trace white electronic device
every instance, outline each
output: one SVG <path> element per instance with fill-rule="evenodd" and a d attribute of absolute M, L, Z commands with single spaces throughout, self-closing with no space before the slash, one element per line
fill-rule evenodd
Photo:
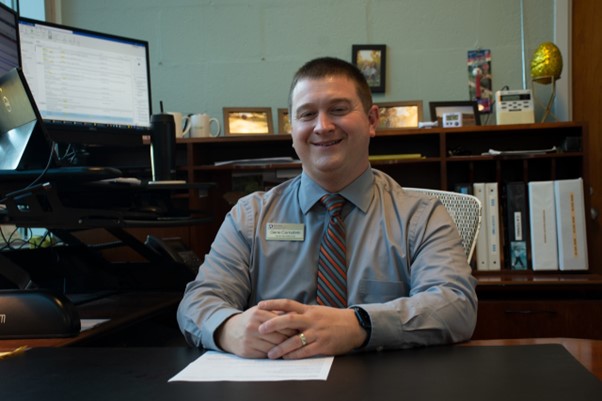
<path fill-rule="evenodd" d="M 532 91 L 528 88 L 523 90 L 505 90 L 496 92 L 496 113 L 497 125 L 513 124 L 534 123 L 534 107 Z"/>
<path fill-rule="evenodd" d="M 462 125 L 462 113 L 458 112 L 453 112 L 449 113 L 444 113 L 442 116 L 442 126 L 447 128 L 456 127 L 461 127 Z"/>

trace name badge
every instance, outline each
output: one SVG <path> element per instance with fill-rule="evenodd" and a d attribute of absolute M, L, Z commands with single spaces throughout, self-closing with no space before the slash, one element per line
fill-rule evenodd
<path fill-rule="evenodd" d="M 267 223 L 266 227 L 267 229 L 266 240 L 271 241 L 304 241 L 305 224 L 277 223 Z"/>

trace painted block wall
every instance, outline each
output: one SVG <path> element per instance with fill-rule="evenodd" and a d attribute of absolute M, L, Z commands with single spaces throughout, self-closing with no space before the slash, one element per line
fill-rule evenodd
<path fill-rule="evenodd" d="M 328 55 L 350 60 L 352 44 L 387 44 L 387 81 L 385 94 L 374 94 L 375 102 L 422 100 L 428 121 L 428 101 L 468 100 L 467 51 L 479 48 L 492 49 L 493 91 L 506 86 L 512 89 L 523 89 L 523 69 L 521 45 L 521 8 L 518 0 L 192 0 L 61 0 L 61 15 L 63 24 L 150 41 L 153 111 L 158 112 L 161 99 L 167 111 L 206 112 L 222 120 L 222 107 L 271 107 L 274 115 L 274 127 L 277 127 L 276 108 L 286 107 L 290 80 L 296 69 L 306 61 L 315 57 Z M 530 57 L 540 43 L 554 40 L 554 0 L 524 0 L 524 17 L 527 70 Z M 545 95 L 546 87 L 537 92 Z M 493 115 L 488 124 L 496 123 Z"/>

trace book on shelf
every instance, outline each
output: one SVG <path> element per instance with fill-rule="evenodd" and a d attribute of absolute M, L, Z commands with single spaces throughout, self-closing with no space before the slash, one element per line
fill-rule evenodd
<path fill-rule="evenodd" d="M 406 154 L 396 154 L 374 155 L 369 155 L 369 162 L 378 161 L 393 161 L 411 159 L 420 159 L 425 157 L 419 153 L 408 153 Z"/>
<path fill-rule="evenodd" d="M 553 181 L 536 181 L 528 183 L 529 213 L 529 222 L 531 246 L 531 264 L 533 271 L 558 270 L 557 244 L 556 211 L 554 192 L 554 185 Z"/>
<path fill-rule="evenodd" d="M 472 195 L 473 193 L 473 185 L 469 183 L 458 183 L 454 185 L 454 191 L 463 194 L 467 194 Z"/>
<path fill-rule="evenodd" d="M 300 161 L 291 157 L 269 157 L 267 158 L 260 158 L 238 159 L 214 162 L 214 166 L 236 165 L 255 166 L 267 166 L 277 164 L 300 164 Z"/>
<path fill-rule="evenodd" d="M 557 152 L 556 146 L 545 149 L 532 149 L 510 150 L 500 150 L 490 149 L 486 152 L 482 153 L 482 155 L 504 156 L 505 155 L 524 155 L 539 154 L 543 154 Z"/>
<path fill-rule="evenodd" d="M 497 182 L 487 182 L 485 186 L 486 212 L 487 224 L 487 244 L 488 256 L 489 270 L 501 270 L 500 251 L 501 240 L 500 233 L 500 222 L 499 215 L 500 211 L 499 204 L 499 195 Z"/>
<path fill-rule="evenodd" d="M 488 228 L 486 214 L 485 183 L 473 183 L 473 195 L 478 198 L 482 206 L 482 215 L 480 231 L 479 231 L 475 248 L 475 253 L 476 267 L 478 271 L 482 271 L 489 270 L 488 254 L 487 247 L 487 242 Z"/>
<path fill-rule="evenodd" d="M 527 253 L 527 238 L 528 234 L 527 229 L 527 209 L 526 186 L 522 180 L 515 182 L 509 182 L 505 184 L 503 198 L 504 198 L 505 234 L 506 241 L 505 252 L 505 266 L 512 270 L 525 270 L 528 268 Z"/>
<path fill-rule="evenodd" d="M 581 178 L 576 179 L 560 180 L 554 181 L 554 195 L 556 207 L 557 236 L 558 242 L 558 265 L 560 270 L 588 270 L 587 246 L 585 222 L 585 215 L 583 182 Z"/>

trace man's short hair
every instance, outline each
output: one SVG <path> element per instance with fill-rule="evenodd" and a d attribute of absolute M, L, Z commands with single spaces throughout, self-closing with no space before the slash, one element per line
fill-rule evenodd
<path fill-rule="evenodd" d="M 355 83 L 357 93 L 363 106 L 367 113 L 373 104 L 370 88 L 365 77 L 359 69 L 354 65 L 346 61 L 337 58 L 329 57 L 323 57 L 314 59 L 306 63 L 295 73 L 289 92 L 289 113 L 292 117 L 292 93 L 298 82 L 304 79 L 320 79 L 330 76 L 342 76 L 346 77 Z"/>

